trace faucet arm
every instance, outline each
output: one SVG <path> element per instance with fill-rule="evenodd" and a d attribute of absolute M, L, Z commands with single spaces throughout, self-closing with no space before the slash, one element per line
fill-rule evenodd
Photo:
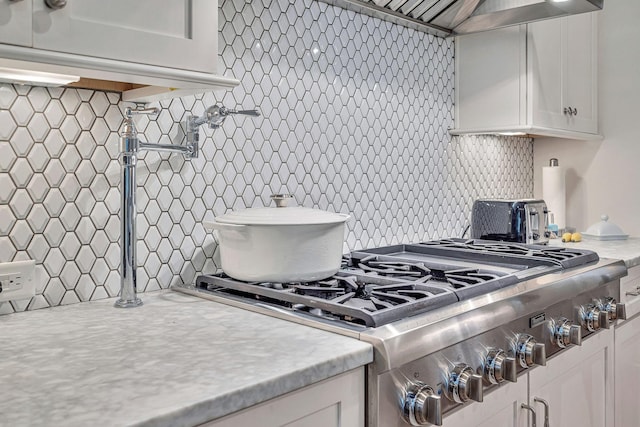
<path fill-rule="evenodd" d="M 197 146 L 189 143 L 186 145 L 162 144 L 151 143 L 139 142 L 138 147 L 143 150 L 178 153 L 182 154 L 190 158 L 197 157 Z"/>

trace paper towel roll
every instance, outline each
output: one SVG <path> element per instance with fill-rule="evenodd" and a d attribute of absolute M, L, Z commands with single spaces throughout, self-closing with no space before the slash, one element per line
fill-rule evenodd
<path fill-rule="evenodd" d="M 555 223 L 560 230 L 566 228 L 566 205 L 565 172 L 564 168 L 557 166 L 549 166 L 543 167 L 542 176 L 542 190 L 543 198 L 546 203 L 548 210 L 553 214 Z M 549 220 L 551 223 L 551 216 Z"/>

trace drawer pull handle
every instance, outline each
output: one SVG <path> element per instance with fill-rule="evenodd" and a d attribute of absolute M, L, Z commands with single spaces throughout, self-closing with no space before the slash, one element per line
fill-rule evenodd
<path fill-rule="evenodd" d="M 640 284 L 639 287 L 638 285 L 634 291 L 627 291 L 626 294 L 628 296 L 640 296 Z"/>

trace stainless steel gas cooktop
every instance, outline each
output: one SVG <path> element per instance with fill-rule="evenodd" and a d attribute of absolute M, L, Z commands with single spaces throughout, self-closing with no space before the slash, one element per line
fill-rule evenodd
<path fill-rule="evenodd" d="M 367 366 L 366 396 L 366 427 L 400 427 L 443 424 L 450 413 L 466 405 L 481 404 L 484 393 L 491 393 L 502 381 L 514 382 L 530 368 L 546 365 L 546 360 L 571 349 L 626 316 L 624 306 L 619 303 L 619 278 L 627 274 L 623 261 L 601 259 L 593 252 L 576 248 L 558 248 L 491 241 L 447 239 L 354 251 L 344 258 L 342 267 L 334 276 L 311 283 L 251 283 L 238 281 L 222 274 L 200 275 L 194 285 L 174 289 L 205 298 L 349 336 L 371 343 L 374 349 L 374 362 Z"/>
<path fill-rule="evenodd" d="M 597 254 L 588 251 L 540 246 L 527 246 L 474 240 L 448 239 L 408 245 L 399 245 L 356 251 L 345 257 L 342 267 L 334 276 L 314 282 L 296 283 L 243 282 L 230 278 L 223 273 L 199 276 L 196 284 L 197 288 L 222 297 L 260 303 L 332 321 L 375 327 L 507 287 L 522 281 L 561 269 L 597 261 Z"/>

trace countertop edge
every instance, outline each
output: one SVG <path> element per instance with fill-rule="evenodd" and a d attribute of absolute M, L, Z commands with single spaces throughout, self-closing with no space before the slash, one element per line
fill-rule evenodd
<path fill-rule="evenodd" d="M 320 382 L 333 377 L 364 366 L 373 361 L 373 348 L 370 346 L 349 355 L 344 356 L 304 369 L 294 371 L 286 375 L 270 379 L 253 386 L 235 390 L 225 395 L 199 401 L 188 407 L 152 418 L 134 425 L 141 427 L 162 427 L 195 426 L 218 419 L 282 396 L 286 394 Z"/>

